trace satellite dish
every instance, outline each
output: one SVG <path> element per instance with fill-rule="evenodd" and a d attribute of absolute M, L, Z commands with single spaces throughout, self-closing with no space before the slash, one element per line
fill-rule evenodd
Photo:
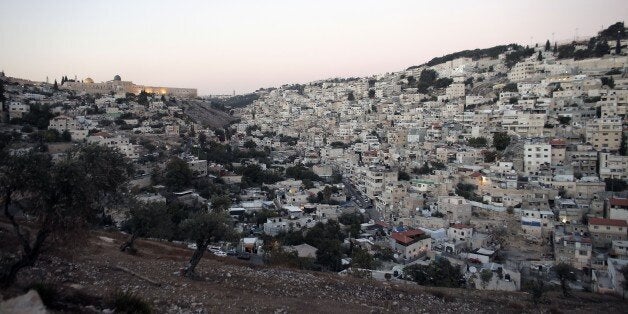
<path fill-rule="evenodd" d="M 477 268 L 475 266 L 471 266 L 469 269 L 469 270 L 471 273 L 475 273 L 477 272 Z"/>

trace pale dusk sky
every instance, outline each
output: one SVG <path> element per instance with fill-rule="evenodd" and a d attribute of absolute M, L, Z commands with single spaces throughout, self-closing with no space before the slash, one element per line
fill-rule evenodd
<path fill-rule="evenodd" d="M 198 88 L 199 95 L 250 92 L 260 87 L 278 86 L 289 83 L 301 83 L 333 77 L 365 76 L 401 70 L 451 52 L 511 43 L 530 44 L 554 38 L 561 41 L 592 36 L 603 28 L 628 17 L 628 0 L 603 0 L 593 1 L 571 0 L 406 1 L 340 1 L 251 1 L 135 1 L 88 1 L 0 0 L 0 69 L 10 76 L 42 81 L 49 77 L 51 81 L 65 75 L 82 79 L 90 77 L 97 82 L 111 80 L 116 74 L 137 84 Z"/>

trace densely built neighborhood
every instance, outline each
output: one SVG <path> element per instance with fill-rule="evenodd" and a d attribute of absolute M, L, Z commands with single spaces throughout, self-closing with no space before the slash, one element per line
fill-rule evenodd
<path fill-rule="evenodd" d="M 113 148 L 133 162 L 136 172 L 127 189 L 139 203 L 228 211 L 239 239 L 214 243 L 212 252 L 268 264 L 290 265 L 306 269 L 330 271 L 349 276 L 363 276 L 383 281 L 424 281 L 416 272 L 443 260 L 460 270 L 457 286 L 475 289 L 514 291 L 525 290 L 525 281 L 535 277 L 559 284 L 561 279 L 552 271 L 556 265 L 568 265 L 578 277 L 568 283 L 574 289 L 623 295 L 628 255 L 628 75 L 628 37 L 623 23 L 617 23 L 587 41 L 557 43 L 548 41 L 529 46 L 507 45 L 444 56 L 405 70 L 359 78 L 340 78 L 261 89 L 250 95 L 198 97 L 196 89 L 139 86 L 118 77 L 100 84 L 89 78 L 62 79 L 51 84 L 10 77 L 10 73 L 0 73 L 4 91 L 0 130 L 12 155 L 43 146 L 56 159 L 77 144 L 96 144 Z M 107 208 L 111 225 L 123 226 L 128 215 L 124 207 Z M 211 119 L 218 114 L 228 118 L 220 123 Z"/>

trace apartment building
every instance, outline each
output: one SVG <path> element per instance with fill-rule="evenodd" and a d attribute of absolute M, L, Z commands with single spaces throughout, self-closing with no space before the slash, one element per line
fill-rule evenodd
<path fill-rule="evenodd" d="M 524 145 L 524 171 L 528 174 L 533 174 L 539 171 L 542 167 L 550 165 L 552 160 L 551 153 L 552 148 L 550 144 L 540 143 L 538 144 L 528 143 Z"/>
<path fill-rule="evenodd" d="M 586 141 L 592 145 L 597 151 L 614 152 L 619 150 L 622 136 L 622 120 L 619 118 L 600 118 L 589 121 L 586 125 Z"/>
<path fill-rule="evenodd" d="M 616 179 L 624 179 L 628 178 L 628 156 L 615 155 L 608 153 L 599 153 L 599 175 L 601 179 L 613 178 Z"/>
<path fill-rule="evenodd" d="M 612 241 L 617 240 L 625 241 L 628 237 L 628 223 L 624 220 L 614 219 L 596 218 L 594 217 L 589 219 L 588 223 L 589 231 L 593 240 L 594 245 L 598 247 L 607 247 L 611 245 Z"/>

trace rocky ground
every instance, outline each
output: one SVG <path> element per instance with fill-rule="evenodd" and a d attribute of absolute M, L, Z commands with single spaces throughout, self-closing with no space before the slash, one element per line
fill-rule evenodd
<path fill-rule="evenodd" d="M 509 312 L 555 312 L 584 313 L 597 312 L 624 313 L 627 304 L 619 298 L 583 293 L 567 299 L 559 297 L 557 292 L 550 292 L 542 305 L 534 306 L 528 294 L 423 287 L 399 282 L 380 282 L 332 274 L 252 265 L 232 258 L 220 258 L 207 253 L 198 267 L 199 278 L 194 280 L 177 276 L 192 251 L 182 246 L 152 241 L 139 241 L 137 255 L 122 254 L 117 248 L 124 238 L 122 234 L 111 232 L 91 233 L 84 242 L 72 245 L 73 249 L 57 250 L 43 255 L 37 265 L 20 273 L 18 282 L 14 287 L 0 292 L 4 299 L 23 293 L 30 284 L 37 282 L 52 283 L 59 293 L 59 312 L 110 312 L 111 308 L 108 301 L 116 291 L 130 291 L 149 302 L 157 313 L 182 313 L 247 312 L 278 313 L 297 312 L 325 312 L 366 313 L 389 312 L 455 313 L 481 312 L 500 313 Z M 0 235 L 0 249 L 13 250 L 15 245 L 5 229 Z"/>
<path fill-rule="evenodd" d="M 234 120 L 234 118 L 227 113 L 223 111 L 212 108 L 210 104 L 206 102 L 194 102 L 182 105 L 185 113 L 196 122 L 208 127 L 217 128 L 222 128 Z"/>

